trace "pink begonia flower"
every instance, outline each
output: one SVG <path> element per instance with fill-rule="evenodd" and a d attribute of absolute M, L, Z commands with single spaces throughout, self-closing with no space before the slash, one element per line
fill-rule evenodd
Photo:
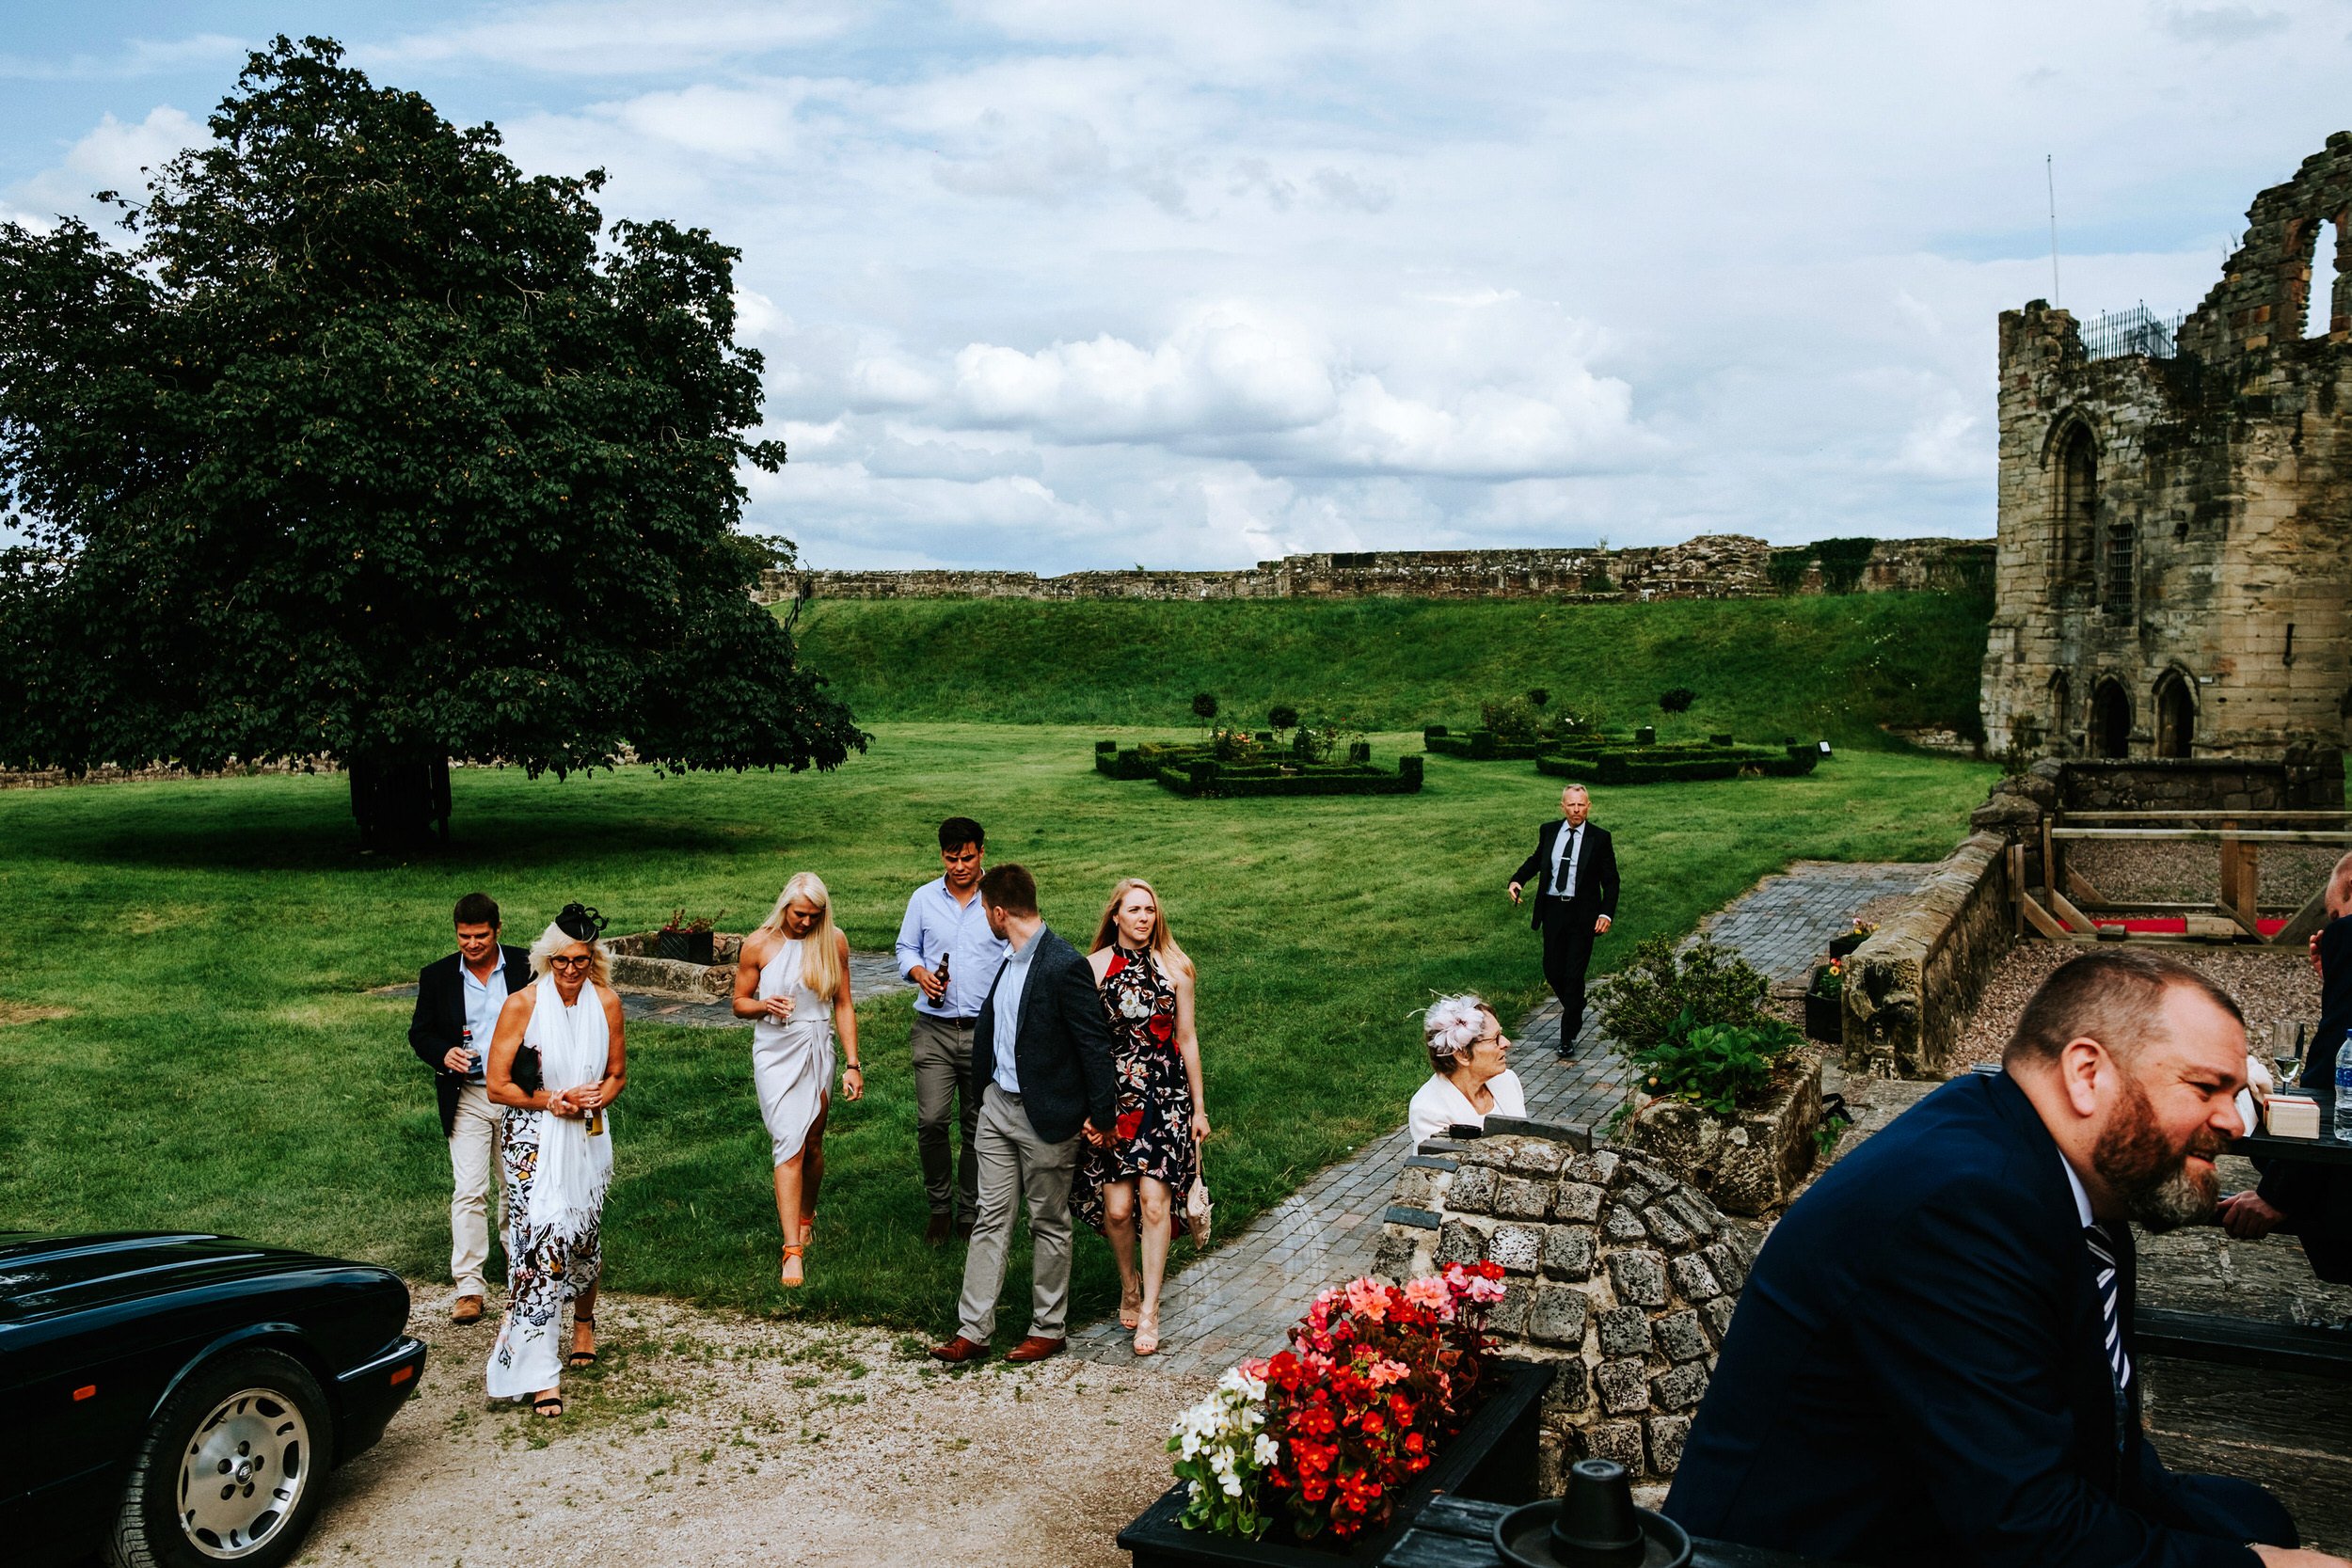
<path fill-rule="evenodd" d="M 1409 1369 L 1393 1359 L 1382 1358 L 1370 1368 L 1365 1375 L 1368 1382 L 1376 1388 L 1404 1380 L 1409 1375 Z"/>
<path fill-rule="evenodd" d="M 1492 1304 L 1502 1300 L 1506 1292 L 1505 1286 L 1500 1281 L 1478 1278 L 1468 1280 L 1463 1294 L 1473 1302 Z"/>
<path fill-rule="evenodd" d="M 1351 1313 L 1375 1322 L 1384 1321 L 1389 1306 L 1388 1288 L 1369 1279 L 1359 1279 L 1346 1286 L 1346 1302 Z"/>
<path fill-rule="evenodd" d="M 1451 1305 L 1451 1293 L 1442 1280 L 1433 1276 L 1423 1276 L 1407 1282 L 1403 1289 L 1407 1302 L 1416 1307 L 1440 1311 Z"/>

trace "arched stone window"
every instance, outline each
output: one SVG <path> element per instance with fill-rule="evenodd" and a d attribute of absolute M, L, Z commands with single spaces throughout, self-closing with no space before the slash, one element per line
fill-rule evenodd
<path fill-rule="evenodd" d="M 2091 703 L 2090 749 L 2095 756 L 2112 758 L 2128 757 L 2132 721 L 2130 699 L 2121 681 L 2109 676 L 2100 681 L 2094 690 Z"/>
<path fill-rule="evenodd" d="M 2068 675 L 2062 671 L 2051 676 L 2048 688 L 2047 735 L 2050 750 L 2057 754 L 2064 754 L 2071 731 L 2071 685 Z"/>
<path fill-rule="evenodd" d="M 2065 434 L 2058 444 L 2054 499 L 2055 512 L 2051 558 L 2052 581 L 2057 585 L 2079 584 L 2087 580 L 2097 540 L 2098 487 L 2096 445 L 2089 427 L 2077 420 Z"/>
<path fill-rule="evenodd" d="M 2155 756 L 2185 758 L 2192 754 L 2196 720 L 2196 700 L 2193 686 L 2182 673 L 2174 669 L 2159 678 L 2154 690 L 2155 715 Z"/>

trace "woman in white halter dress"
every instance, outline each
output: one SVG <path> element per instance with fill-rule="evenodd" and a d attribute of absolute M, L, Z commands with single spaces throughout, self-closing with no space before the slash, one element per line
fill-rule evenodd
<path fill-rule="evenodd" d="M 532 1399 L 537 1415 L 561 1416 L 561 1368 L 593 1363 L 594 1304 L 601 1270 L 600 1213 L 612 1172 L 610 1106 L 625 1084 L 624 1022 L 618 999 L 606 982 L 607 958 L 596 937 L 602 922 L 593 911 L 572 904 L 542 935 L 530 955 L 537 982 L 503 1006 L 485 1066 L 488 1098 L 505 1107 L 502 1130 L 504 1241 L 510 1266 L 509 1305 L 486 1369 L 487 1391 L 492 1398 Z"/>
<path fill-rule="evenodd" d="M 830 1106 L 836 1032 L 849 1060 L 842 1071 L 843 1097 L 853 1101 L 864 1094 L 846 939 L 832 923 L 828 891 L 817 876 L 803 871 L 790 879 L 767 923 L 745 938 L 739 958 L 733 1011 L 754 1022 L 753 1066 L 755 1093 L 771 1141 L 775 1193 L 784 1242 L 780 1283 L 794 1288 L 804 1282 L 803 1261 L 823 1174 L 822 1137 Z"/>

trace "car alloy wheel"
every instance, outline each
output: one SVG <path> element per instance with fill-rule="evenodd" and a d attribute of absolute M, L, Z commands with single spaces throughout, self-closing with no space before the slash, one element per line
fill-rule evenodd
<path fill-rule="evenodd" d="M 199 1424 L 181 1459 L 177 1491 L 179 1520 L 191 1546 L 207 1558 L 234 1561 L 264 1547 L 293 1515 L 311 1480 L 316 1456 L 303 1414 L 283 1393 L 266 1387 L 250 1387 L 224 1397 Z"/>

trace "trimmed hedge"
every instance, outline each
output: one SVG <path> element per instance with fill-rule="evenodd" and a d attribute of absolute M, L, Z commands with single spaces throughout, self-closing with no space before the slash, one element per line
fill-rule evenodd
<path fill-rule="evenodd" d="M 1198 758 L 1212 758 L 1215 749 L 1213 742 L 1144 742 L 1132 747 L 1121 747 L 1118 741 L 1096 741 L 1094 765 L 1097 771 L 1114 780 L 1131 781 L 1152 779 L 1165 767 L 1181 767 Z"/>
<path fill-rule="evenodd" d="M 1448 734 L 1441 726 L 1424 730 L 1424 750 L 1429 752 L 1473 760 L 1521 760 L 1538 756 L 1540 743 L 1536 741 L 1505 740 L 1493 731 L 1476 730 L 1460 735 Z"/>
<path fill-rule="evenodd" d="M 1393 771 L 1361 763 L 1311 764 L 1289 772 L 1275 765 L 1233 766 L 1204 758 L 1160 768 L 1156 778 L 1164 787 L 1188 798 L 1219 798 L 1409 794 L 1421 791 L 1423 778 L 1422 758 L 1409 754 L 1400 758 Z"/>
<path fill-rule="evenodd" d="M 1628 785 L 1733 778 L 1748 772 L 1769 777 L 1794 777 L 1811 773 L 1819 760 L 1818 751 L 1808 746 L 1794 745 L 1779 748 L 1684 743 L 1673 746 L 1648 746 L 1545 754 L 1535 760 L 1540 773 L 1600 784 Z"/>

